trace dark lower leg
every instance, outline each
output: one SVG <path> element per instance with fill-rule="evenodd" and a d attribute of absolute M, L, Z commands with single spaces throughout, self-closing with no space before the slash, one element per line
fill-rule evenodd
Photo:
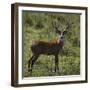
<path fill-rule="evenodd" d="M 58 62 L 58 55 L 56 55 L 55 58 L 55 72 L 58 71 L 59 71 Z"/>
<path fill-rule="evenodd" d="M 38 55 L 35 55 L 31 61 L 30 65 L 31 63 L 30 70 L 30 74 L 32 77 L 32 72 L 33 66 L 38 57 Z"/>
<path fill-rule="evenodd" d="M 34 55 L 29 59 L 28 64 L 28 70 L 29 72 L 31 68 L 31 64 L 33 60 L 34 56 Z"/>

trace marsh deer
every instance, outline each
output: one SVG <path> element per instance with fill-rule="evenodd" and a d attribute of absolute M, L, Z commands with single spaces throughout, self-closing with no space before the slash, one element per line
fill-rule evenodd
<path fill-rule="evenodd" d="M 46 55 L 54 55 L 55 57 L 55 72 L 58 71 L 59 71 L 58 62 L 58 55 L 61 50 L 62 52 L 62 50 L 64 43 L 64 35 L 68 32 L 69 26 L 69 24 L 67 24 L 65 30 L 63 31 L 58 30 L 58 27 L 55 26 L 54 28 L 55 28 L 56 33 L 58 33 L 60 37 L 56 40 L 58 41 L 52 42 L 38 41 L 34 41 L 34 42 L 31 46 L 31 50 L 33 54 L 31 58 L 29 59 L 28 64 L 28 72 L 29 70 L 32 76 L 32 69 L 35 62 L 41 54 Z"/>

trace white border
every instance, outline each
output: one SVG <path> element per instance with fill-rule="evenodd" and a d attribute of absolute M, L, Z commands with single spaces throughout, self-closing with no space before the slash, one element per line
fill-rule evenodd
<path fill-rule="evenodd" d="M 31 7 L 27 7 L 19 6 L 18 11 L 18 21 L 19 19 L 18 34 L 19 39 L 18 42 L 18 51 L 19 49 L 18 58 L 18 67 L 19 65 L 18 70 L 18 83 L 21 84 L 29 84 L 40 83 L 55 82 L 59 82 L 72 81 L 85 80 L 85 10 L 70 9 L 66 9 L 52 8 L 47 8 Z M 80 57 L 81 55 L 80 60 L 80 75 L 76 75 L 62 76 L 45 77 L 33 78 L 34 77 L 30 78 L 24 78 L 23 80 L 22 75 L 22 10 L 26 10 L 41 11 L 56 12 L 60 12 L 64 13 L 62 12 L 69 13 L 81 13 L 80 20 L 80 41 L 81 39 L 80 46 L 81 44 L 80 51 Z"/>

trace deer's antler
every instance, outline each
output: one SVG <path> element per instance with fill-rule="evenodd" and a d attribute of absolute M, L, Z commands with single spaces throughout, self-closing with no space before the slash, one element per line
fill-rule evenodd
<path fill-rule="evenodd" d="M 59 30 L 59 26 L 57 22 L 58 21 L 53 21 L 52 23 L 53 29 L 54 27 L 55 32 L 61 34 L 61 31 Z"/>
<path fill-rule="evenodd" d="M 70 21 L 72 20 L 68 21 L 66 24 L 66 27 L 64 31 L 63 30 L 63 34 L 65 34 L 71 30 L 71 27 L 73 23 Z"/>

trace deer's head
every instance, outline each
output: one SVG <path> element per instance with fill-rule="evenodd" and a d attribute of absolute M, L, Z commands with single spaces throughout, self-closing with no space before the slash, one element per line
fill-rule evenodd
<path fill-rule="evenodd" d="M 66 26 L 65 24 L 63 29 L 65 30 L 60 31 L 59 28 L 60 30 L 59 26 L 55 26 L 55 32 L 59 34 L 58 42 L 63 42 L 64 44 L 64 37 L 69 31 L 71 27 L 71 23 L 67 23 Z"/>

